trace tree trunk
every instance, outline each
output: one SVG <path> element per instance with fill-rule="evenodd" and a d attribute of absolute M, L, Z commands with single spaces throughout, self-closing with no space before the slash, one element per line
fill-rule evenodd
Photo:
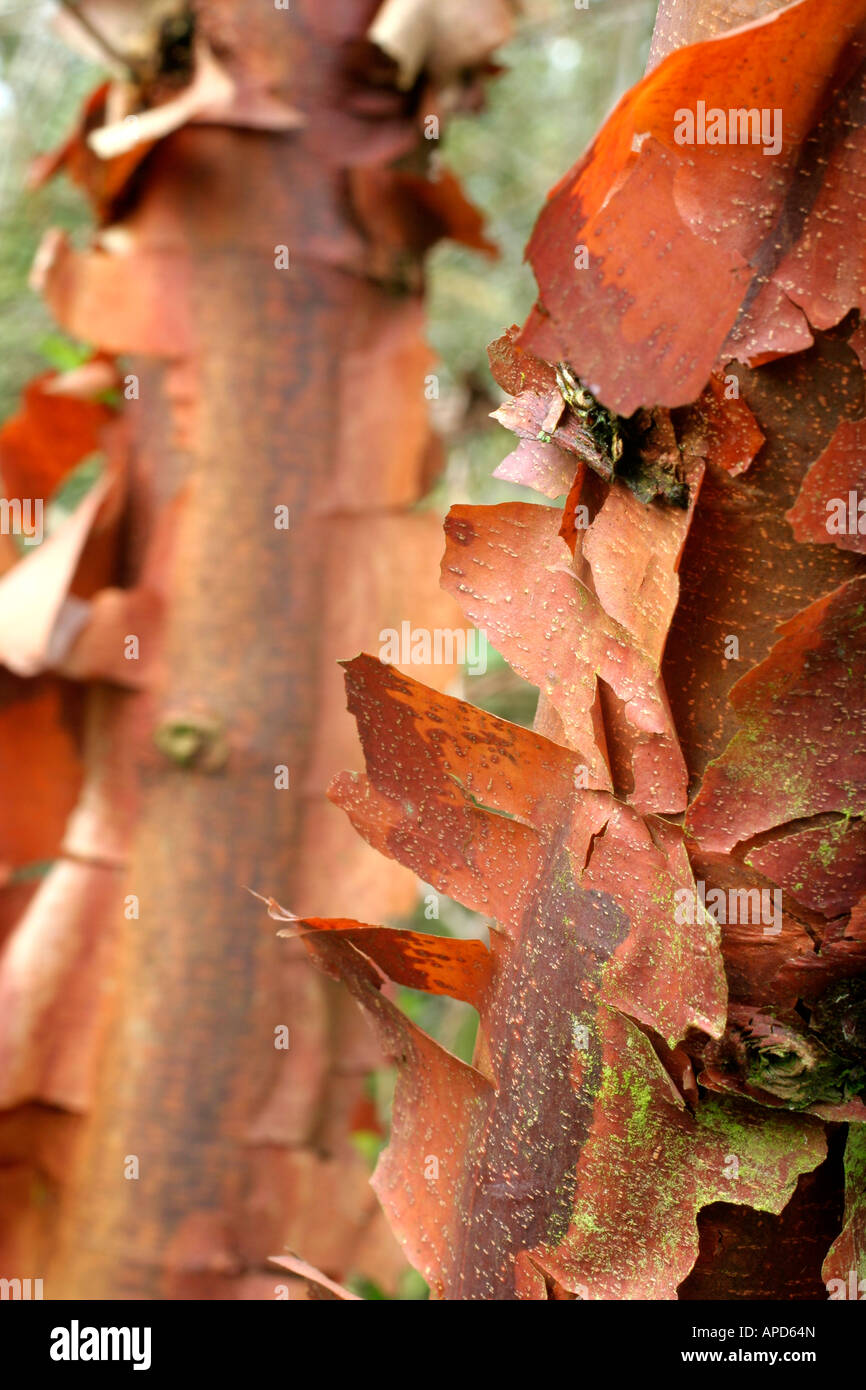
<path fill-rule="evenodd" d="M 367 841 L 491 920 L 490 942 L 418 939 L 339 919 L 284 920 L 326 972 L 341 975 L 398 1065 L 391 1139 L 373 1178 L 392 1225 L 438 1299 L 845 1299 L 863 1273 L 864 992 L 864 540 L 857 509 L 863 481 L 864 299 L 856 189 L 863 175 L 864 0 L 804 0 L 793 7 L 738 4 L 731 17 L 716 2 L 663 5 L 649 73 L 618 105 L 591 146 L 548 196 L 526 250 L 540 293 L 527 321 L 490 345 L 492 373 L 509 396 L 496 415 L 520 440 L 496 475 L 566 503 L 452 507 L 442 581 L 515 670 L 540 688 L 533 732 L 436 693 L 365 656 L 347 665 L 347 687 L 365 751 L 366 776 L 337 778 L 332 794 Z M 381 989 L 381 977 L 472 1002 L 481 1019 L 473 1066 L 439 1048 Z M 760 107 L 760 137 L 734 121 Z"/>
<path fill-rule="evenodd" d="M 422 83 L 399 90 L 396 63 L 361 40 L 375 8 L 362 0 L 333 17 L 301 3 L 289 11 L 226 0 L 198 8 L 198 32 L 236 83 L 236 110 L 252 92 L 300 113 L 303 123 L 287 133 L 237 122 L 186 125 L 159 143 L 118 198 L 98 249 L 81 254 L 56 244 L 43 270 L 45 295 L 67 331 L 130 359 L 132 459 L 124 518 L 123 615 L 110 659 L 118 671 L 117 641 L 139 638 L 139 668 L 126 689 L 97 684 L 90 695 L 83 795 L 67 829 L 62 858 L 33 902 L 26 931 L 31 941 L 60 875 L 85 876 L 90 929 L 99 896 L 98 995 L 108 990 L 107 955 L 115 960 L 110 1003 L 81 1020 L 78 1108 L 89 1108 L 46 1284 L 47 1298 L 274 1298 L 287 1281 L 265 1262 L 288 1245 L 302 1247 L 339 1278 L 358 1270 L 393 1288 L 405 1262 L 383 1222 L 348 1130 L 367 1074 L 381 1060 L 351 1004 L 273 936 L 246 890 L 279 891 L 302 911 L 315 910 L 324 885 L 353 914 L 408 910 L 415 897 L 411 874 L 385 872 L 323 796 L 331 773 L 357 757 L 336 663 L 406 618 L 429 627 L 453 626 L 454 607 L 436 588 L 439 520 L 411 509 L 428 485 L 433 454 L 427 420 L 420 256 L 458 221 L 478 245 L 477 219 L 447 179 L 428 180 L 422 126 Z M 506 31 L 499 26 L 465 62 L 478 62 Z M 444 684 L 454 668 L 436 667 L 428 678 Z M 33 1097 L 63 1104 L 62 1088 Z"/>

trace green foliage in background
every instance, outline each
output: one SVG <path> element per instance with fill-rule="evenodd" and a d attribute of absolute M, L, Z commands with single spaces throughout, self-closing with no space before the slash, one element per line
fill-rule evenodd
<path fill-rule="evenodd" d="M 96 71 L 52 35 L 50 24 L 51 5 L 36 3 L 0 8 L 0 420 L 16 409 L 19 393 L 29 379 L 50 365 L 41 351 L 42 343 L 58 338 L 56 327 L 38 295 L 28 288 L 28 275 L 45 229 L 62 225 L 77 240 L 90 224 L 90 213 L 83 195 L 65 179 L 57 179 L 41 190 L 30 191 L 26 188 L 28 167 L 34 155 L 57 145 L 68 132 L 82 101 L 98 79 Z"/>
<path fill-rule="evenodd" d="M 458 501 L 490 503 L 513 498 L 539 502 L 535 493 L 490 479 L 493 469 L 514 446 L 513 436 L 486 417 L 502 397 L 489 374 L 485 347 L 510 324 L 523 322 L 536 297 L 535 279 L 523 258 L 524 247 L 548 192 L 583 153 L 616 101 L 640 76 L 646 64 L 656 7 L 654 0 L 599 0 L 587 10 L 576 10 L 570 0 L 561 0 L 542 7 L 535 5 L 513 41 L 496 55 L 503 71 L 488 84 L 486 109 L 451 121 L 442 137 L 440 155 L 443 165 L 453 171 L 487 220 L 487 234 L 501 250 L 496 262 L 448 242 L 433 250 L 428 263 L 428 339 L 440 358 L 440 402 L 433 414 L 450 438 L 449 465 L 443 484 L 433 496 L 437 505 Z M 463 426 L 453 429 L 462 412 Z"/>

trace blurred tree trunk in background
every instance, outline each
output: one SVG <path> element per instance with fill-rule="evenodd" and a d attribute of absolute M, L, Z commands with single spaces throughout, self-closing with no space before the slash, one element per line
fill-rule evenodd
<path fill-rule="evenodd" d="M 267 1256 L 293 1246 L 340 1279 L 358 1271 L 394 1290 L 404 1266 L 349 1137 L 377 1054 L 355 1007 L 316 978 L 295 948 L 279 941 L 244 888 L 274 891 L 296 912 L 334 911 L 363 919 L 408 910 L 415 898 L 414 880 L 364 847 L 324 795 L 331 773 L 358 760 L 336 660 L 376 643 L 380 627 L 454 626 L 456 610 L 436 586 L 442 532 L 436 515 L 412 510 L 433 477 L 420 264 L 427 247 L 449 233 L 483 250 L 478 218 L 447 175 L 430 170 L 424 119 L 476 101 L 475 70 L 508 31 L 505 5 L 481 4 L 472 36 L 447 30 L 428 5 L 389 4 L 380 11 L 376 46 L 363 38 L 377 8 L 367 0 L 332 7 L 299 0 L 287 10 L 242 0 L 215 0 L 197 7 L 196 73 L 215 63 L 234 88 L 226 113 L 216 88 L 200 119 L 162 138 L 121 186 L 102 193 L 103 228 L 88 252 L 53 240 L 41 255 L 42 290 L 65 331 L 111 354 L 129 354 L 131 461 L 122 526 L 120 617 L 101 671 L 121 666 L 117 642 L 140 639 L 140 667 L 127 683 L 93 681 L 88 695 L 83 789 L 56 862 L 9 941 L 39 963 L 39 939 L 61 928 L 77 947 L 75 988 L 91 1001 L 71 1022 L 51 993 L 69 986 L 55 968 L 29 984 L 40 995 L 41 1055 L 72 1049 L 96 1089 L 66 1105 L 62 1086 L 34 1086 L 17 1117 L 47 1123 L 54 1156 L 16 1150 L 15 1163 L 33 1174 L 19 1194 L 19 1225 L 50 1298 L 270 1298 L 286 1277 L 267 1267 Z M 106 6 L 83 6 L 104 27 L 122 15 L 121 52 L 178 5 Z M 72 1166 L 64 1110 L 86 1108 Z M 157 89 L 183 46 L 168 50 L 162 25 Z M 444 685 L 454 672 L 438 666 L 420 676 Z M 141 68 L 155 59 L 145 40 L 135 58 Z"/>

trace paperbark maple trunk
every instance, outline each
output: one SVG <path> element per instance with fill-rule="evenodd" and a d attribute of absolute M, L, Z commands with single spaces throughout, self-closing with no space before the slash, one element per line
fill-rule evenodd
<path fill-rule="evenodd" d="M 532 732 L 435 693 L 367 657 L 347 665 L 347 692 L 364 743 L 367 777 L 338 777 L 331 793 L 367 841 L 491 920 L 490 945 L 393 932 L 342 919 L 282 917 L 328 973 L 338 972 L 374 1022 L 398 1067 L 391 1139 L 373 1178 L 392 1223 L 435 1297 L 447 1299 L 849 1298 L 863 1267 L 863 725 L 863 537 L 854 515 L 862 471 L 864 332 L 856 189 L 861 163 L 864 1 L 803 0 L 765 21 L 662 59 L 672 41 L 705 38 L 730 22 L 715 2 L 663 5 L 650 74 L 619 104 L 593 144 L 548 196 L 527 248 L 540 296 L 522 329 L 511 328 L 489 348 L 492 372 L 509 397 L 496 414 L 520 439 L 495 476 L 566 500 L 564 509 L 520 502 L 451 508 L 442 581 L 517 672 L 540 688 L 539 714 Z M 472 1002 L 481 1019 L 473 1067 L 438 1047 L 381 990 L 381 978 Z M 727 151 L 676 134 L 682 112 L 765 101 L 785 126 L 784 157 L 774 173 L 754 137 Z M 743 0 L 729 18 L 747 20 L 767 7 Z"/>
<path fill-rule="evenodd" d="M 362 2 L 334 21 L 305 5 L 283 14 L 227 0 L 199 8 L 200 26 L 236 78 L 271 72 L 308 124 L 292 135 L 189 125 L 160 144 L 143 167 L 123 223 L 155 270 L 143 315 L 183 326 L 182 339 L 155 353 L 123 319 L 135 315 L 137 270 L 132 267 L 116 308 L 101 300 L 97 316 L 117 323 L 99 346 L 146 350 L 129 363 L 140 384 L 140 402 L 131 409 L 135 459 L 127 517 L 127 584 L 138 583 L 161 516 L 175 510 L 157 676 L 146 693 L 95 693 L 85 795 L 67 834 L 66 852 L 95 863 L 123 820 L 130 824 L 128 865 L 112 889 L 113 931 L 119 934 L 117 982 L 95 1094 L 45 1296 L 87 1298 L 274 1297 L 285 1276 L 267 1266 L 267 1256 L 295 1244 L 340 1277 L 357 1268 L 392 1287 L 404 1264 L 349 1141 L 347 1117 L 377 1056 L 355 1009 L 280 944 L 243 888 L 280 889 L 299 910 L 315 910 L 323 883 L 355 915 L 407 908 L 413 896 L 411 875 L 387 873 L 323 797 L 330 774 L 354 756 L 336 659 L 376 640 L 380 626 L 403 619 L 453 626 L 454 608 L 435 586 L 441 535 L 437 518 L 409 510 L 428 480 L 429 451 L 418 255 L 435 236 L 418 210 L 419 243 L 382 247 L 357 211 L 358 186 L 347 172 L 358 130 L 327 131 L 338 107 L 330 88 L 346 41 L 360 38 L 376 7 Z M 288 508 L 289 529 L 277 529 L 276 508 Z M 377 278 L 383 257 L 402 274 Z M 278 268 L 278 247 L 288 248 L 289 268 Z M 288 1051 L 274 1036 L 287 1027 Z"/>
<path fill-rule="evenodd" d="M 692 1272 L 679 1290 L 680 1299 L 763 1299 L 812 1300 L 827 1297 L 820 1267 L 842 1224 L 844 1203 L 843 1138 L 840 1126 L 830 1126 L 827 1157 L 817 1169 L 800 1177 L 794 1196 L 779 1216 L 727 1203 L 710 1204 L 699 1214 L 700 1250 Z M 770 439 L 769 452 L 777 469 L 783 456 L 787 431 L 799 443 L 805 435 L 815 458 L 830 439 L 837 418 L 856 408 L 862 387 L 856 375 L 828 398 L 818 391 L 779 379 L 768 394 L 740 367 L 746 397 L 766 406 L 759 418 Z M 738 0 L 733 4 L 718 5 L 718 0 L 660 0 L 649 60 L 652 68 L 675 48 L 717 37 L 738 26 L 770 15 L 783 7 L 778 0 Z M 696 615 L 691 612 L 671 638 L 670 649 L 684 648 L 694 640 L 691 625 Z M 821 377 L 821 352 L 806 355 L 805 379 L 810 385 Z M 697 591 L 716 583 L 695 578 L 693 554 L 683 562 L 684 584 L 692 583 Z M 793 583 L 802 562 L 796 553 L 788 559 L 786 583 Z M 849 557 L 836 557 L 839 580 L 856 569 L 846 563 Z M 813 592 L 831 584 L 834 569 L 830 561 L 827 574 Z M 732 566 L 737 562 L 732 553 L 727 562 Z"/>

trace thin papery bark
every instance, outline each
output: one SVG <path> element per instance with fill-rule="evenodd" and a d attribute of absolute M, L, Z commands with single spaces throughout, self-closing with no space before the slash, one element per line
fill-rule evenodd
<path fill-rule="evenodd" d="M 480 219 L 451 177 L 428 168 L 423 101 L 459 108 L 475 99 L 490 46 L 507 33 L 508 12 L 495 6 L 470 51 L 457 34 L 449 67 L 441 25 L 416 50 L 424 78 L 408 92 L 399 85 L 402 63 L 365 36 L 376 6 L 263 8 L 225 0 L 195 8 L 197 42 L 165 71 L 158 6 L 111 6 L 99 17 L 126 62 L 87 104 L 76 131 L 34 177 L 65 171 L 85 187 L 101 223 L 88 247 L 48 233 L 32 276 L 65 331 L 107 354 L 124 353 L 133 462 L 121 515 L 123 554 L 67 584 L 74 560 L 39 584 L 40 630 L 12 631 L 29 671 L 48 664 L 86 688 L 68 749 L 54 723 L 60 701 L 45 699 L 45 758 L 58 755 L 57 810 L 25 837 L 0 821 L 0 881 L 9 916 L 0 1047 L 9 1058 L 8 1104 L 42 1101 L 84 1112 L 77 1161 L 49 1174 L 51 1206 L 35 1223 L 23 1186 L 9 1209 L 8 1241 L 39 1240 L 49 1297 L 271 1297 L 279 1275 L 266 1260 L 287 1243 L 339 1279 L 359 1270 L 392 1291 L 406 1266 L 366 1184 L 367 1167 L 352 1145 L 350 1117 L 382 1055 L 347 1003 L 310 971 L 302 947 L 272 940 L 237 903 L 242 883 L 287 885 L 293 905 L 311 910 L 325 885 L 340 884 L 345 914 L 410 909 L 417 893 L 411 874 L 381 865 L 324 799 L 329 777 L 358 756 L 334 661 L 365 638 L 370 623 L 453 627 L 457 611 L 435 583 L 440 528 L 433 514 L 412 511 L 437 467 L 423 386 L 432 361 L 423 338 L 421 254 L 442 234 L 485 246 Z M 32 853 L 58 862 L 21 902 L 16 855 Z M 21 462 L 22 496 L 41 486 L 45 450 Z M 137 1153 L 150 1174 L 146 1188 L 128 1182 L 116 1153 Z M 48 801 L 41 755 L 31 777 L 34 813 Z M 38 404 L 48 440 L 68 401 Z M 288 1019 L 292 1046 L 277 1052 L 272 1028 Z M 2 705 L 0 734 L 16 735 L 17 711 Z M 51 645 L 71 597 L 76 621 Z M 26 582 L 12 555 L 5 585 Z M 428 669 L 433 682 L 453 679 L 451 665 Z M 75 522 L 82 538 L 96 493 Z M 384 167 L 411 154 L 412 170 Z M 25 689 L 10 677 L 9 701 Z"/>
<path fill-rule="evenodd" d="M 304 1279 L 311 1290 L 311 1297 L 340 1301 L 359 1301 L 359 1296 L 331 1280 L 320 1271 L 294 1256 L 273 1256 L 270 1262 L 289 1271 L 292 1275 Z"/>
<path fill-rule="evenodd" d="M 864 689 L 866 646 L 864 640 L 866 577 L 860 577 L 818 601 L 780 628 L 780 639 L 765 662 L 756 667 L 734 687 L 729 698 L 744 727 L 706 772 L 700 793 L 691 806 L 688 819 L 689 831 L 707 850 L 724 851 L 767 830 L 824 813 L 846 817 L 862 815 L 866 801 L 866 744 L 863 709 L 858 697 Z"/>
<path fill-rule="evenodd" d="M 796 501 L 788 514 L 788 519 L 798 541 L 834 545 L 862 553 L 866 552 L 866 509 L 860 505 L 866 491 L 866 424 L 862 421 L 841 422 L 827 447 L 806 475 Z"/>
<path fill-rule="evenodd" d="M 561 512 L 518 502 L 494 509 L 454 508 L 447 522 L 448 547 L 443 564 L 444 583 L 461 602 L 468 619 L 485 630 L 519 673 L 540 687 L 557 719 L 557 737 L 580 753 L 593 784 L 612 788 L 607 741 L 614 731 L 599 732 L 600 682 L 604 682 L 623 707 L 624 718 L 618 733 L 634 777 L 629 799 L 641 810 L 675 812 L 684 808 L 686 774 L 659 674 L 660 642 L 676 597 L 675 563 L 681 538 L 669 530 L 663 544 L 669 547 L 668 556 L 653 535 L 656 520 L 624 492 L 613 492 L 591 525 L 574 562 L 560 533 Z M 623 592 L 615 578 L 624 562 L 634 567 L 635 583 Z M 633 500 L 634 534 L 629 537 L 627 517 Z M 508 556 L 508 570 L 496 558 Z"/>
<path fill-rule="evenodd" d="M 452 509 L 442 579 L 472 621 L 541 693 L 533 734 L 430 691 L 365 656 L 347 664 L 347 689 L 367 759 L 367 776 L 340 775 L 331 794 L 370 844 L 490 920 L 490 982 L 478 997 L 479 1039 L 471 1067 L 445 1052 L 394 1006 L 387 982 L 424 979 L 408 941 L 359 924 L 296 918 L 292 930 L 325 972 L 343 978 L 399 1065 L 392 1134 L 373 1179 L 396 1233 L 437 1297 L 453 1299 L 816 1297 L 823 1259 L 841 1214 L 836 1121 L 850 1124 L 845 1222 L 823 1274 L 862 1260 L 860 1130 L 864 1119 L 862 797 L 862 568 L 854 529 L 819 535 L 829 495 L 856 493 L 863 362 L 859 259 L 856 189 L 863 174 L 859 103 L 862 10 L 804 0 L 776 13 L 746 2 L 725 18 L 711 5 L 662 6 L 651 74 L 623 99 L 584 159 L 553 192 L 528 246 L 541 297 L 525 324 L 491 345 L 491 369 L 508 398 L 495 414 L 521 441 L 496 474 L 566 500 L 563 510 L 521 503 Z M 753 144 L 676 143 L 674 114 L 696 102 L 779 108 L 783 131 L 777 159 Z M 620 414 L 634 453 L 628 476 L 593 427 L 586 391 Z M 457 941 L 426 947 L 451 992 L 468 999 L 473 981 Z M 672 462 L 688 503 L 646 483 Z M 675 33 L 702 41 L 672 52 Z M 756 22 L 714 40 L 737 20 Z"/>
<path fill-rule="evenodd" d="M 863 280 L 857 202 L 849 193 L 863 175 L 858 111 L 865 7 L 845 0 L 801 0 L 739 30 L 670 52 L 621 102 L 586 155 L 552 192 L 527 250 L 539 284 L 541 314 L 530 319 L 520 341 L 548 358 L 551 339 L 603 403 L 627 416 L 637 405 L 682 405 L 697 397 L 717 363 L 734 357 L 753 362 L 804 349 L 814 340 L 810 326 L 828 329 L 861 304 Z M 688 110 L 699 120 L 698 100 L 704 109 L 777 111 L 778 150 L 767 157 L 768 141 L 710 143 L 694 134 L 685 144 L 676 140 L 679 112 Z M 821 235 L 829 216 L 841 223 L 838 237 Z M 762 217 L 754 216 L 754 181 L 760 180 Z M 586 268 L 575 268 L 575 251 L 582 246 L 588 255 Z"/>
<path fill-rule="evenodd" d="M 847 1298 L 862 1297 L 860 1281 L 866 1278 L 866 1203 L 863 1198 L 866 1193 L 866 1125 L 861 1123 L 850 1127 L 845 1153 L 845 1222 L 842 1232 L 828 1254 L 823 1271 L 826 1280 L 841 1281 L 843 1291 L 840 1296 Z M 856 1289 L 851 1288 L 851 1274 L 854 1274 Z M 838 1281 L 835 1296 L 840 1297 Z"/>
<path fill-rule="evenodd" d="M 358 719 L 370 779 L 339 778 L 332 793 L 370 843 L 415 868 L 440 890 L 491 916 L 492 975 L 482 996 L 477 993 L 473 943 L 435 939 L 422 951 L 449 964 L 430 985 L 476 1003 L 483 1032 L 474 1068 L 456 1060 L 410 1023 L 381 992 L 384 978 L 420 985 L 414 946 L 396 932 L 346 923 L 293 918 L 293 928 L 324 970 L 339 975 L 367 1010 L 401 1070 L 389 1147 L 373 1182 L 409 1255 L 441 1298 L 548 1297 L 548 1284 L 573 1297 L 672 1297 L 697 1253 L 696 1212 L 703 1203 L 729 1195 L 725 1156 L 734 1142 L 750 1164 L 740 1199 L 778 1212 L 800 1174 L 824 1155 L 820 1126 L 786 1118 L 768 1123 L 722 1104 L 695 1117 L 669 1078 L 651 1038 L 666 1035 L 671 1046 L 692 1027 L 722 1032 L 725 992 L 712 920 L 672 935 L 674 894 L 692 879 L 678 835 L 661 823 L 646 823 L 604 793 L 574 792 L 575 755 L 547 740 L 432 692 L 367 657 L 347 669 L 350 704 Z M 634 1209 L 631 1167 L 613 1162 L 649 1135 L 679 1196 L 675 1215 L 650 1169 L 644 1198 Z M 629 1231 L 631 1279 L 611 1273 L 610 1245 Z M 690 997 L 678 996 L 669 961 L 681 962 Z M 603 1218 L 591 1214 L 603 1191 Z M 630 863 L 635 890 L 621 870 Z M 622 1018 L 629 1012 L 649 1033 Z"/>
<path fill-rule="evenodd" d="M 72 581 L 97 513 L 105 498 L 110 482 L 102 478 L 88 493 L 76 510 L 54 534 L 4 576 L 0 586 L 0 657 L 7 668 L 18 676 L 32 676 L 59 665 L 68 649 L 76 639 L 86 618 L 86 605 L 68 597 Z"/>
<path fill-rule="evenodd" d="M 318 1293 L 344 1300 L 343 1276 L 373 1257 L 387 1285 L 397 1265 L 348 1138 L 348 1116 L 381 1049 L 398 1067 L 391 1129 L 372 1183 L 401 1246 L 439 1299 L 803 1298 L 863 1265 L 862 1128 L 866 1118 L 863 661 L 858 459 L 863 408 L 862 239 L 864 2 L 803 0 L 774 12 L 742 0 L 726 21 L 713 4 L 663 5 L 651 68 L 547 202 L 528 248 L 541 296 L 525 323 L 493 344 L 490 364 L 507 397 L 495 414 L 520 440 L 497 473 L 565 504 L 454 508 L 447 522 L 444 586 L 541 696 L 534 730 L 508 723 L 364 655 L 347 664 L 347 688 L 367 771 L 338 774 L 330 795 L 348 819 L 339 830 L 320 793 L 327 776 L 356 755 L 328 662 L 370 642 L 370 612 L 396 628 L 411 604 L 448 618 L 427 592 L 438 525 L 430 515 L 403 516 L 430 476 L 417 293 L 421 254 L 443 233 L 489 250 L 479 219 L 450 178 L 396 164 L 419 145 L 418 119 L 503 30 L 505 8 L 492 2 L 452 38 L 445 8 L 392 0 L 376 16 L 303 4 L 289 28 L 263 12 L 245 29 L 232 0 L 202 10 L 200 45 L 175 93 L 142 81 L 131 127 L 116 123 L 117 88 L 93 103 L 56 165 L 91 179 L 94 148 L 113 155 L 92 193 L 104 225 L 87 251 L 49 237 L 36 276 L 65 327 L 133 358 L 143 393 L 125 524 L 132 543 L 123 587 L 77 571 L 87 528 L 45 554 L 39 630 L 10 633 L 12 661 L 91 679 L 82 794 L 63 837 L 0 825 L 3 893 L 19 891 L 14 866 L 44 843 L 61 856 L 10 928 L 0 975 L 14 1162 L 12 1241 L 47 1240 L 23 1194 L 35 1168 L 60 1187 L 33 1104 L 94 1113 L 63 1145 L 79 1157 L 54 1259 L 59 1289 L 86 1296 L 273 1296 L 268 1255 Z M 490 944 L 372 925 L 407 896 L 413 875 L 487 918 Z M 451 1054 L 399 1008 L 398 986 L 451 997 L 478 1011 L 478 1042 L 471 1064 Z M 698 104 L 780 114 L 760 140 L 677 140 L 683 109 L 699 120 Z M 243 882 L 261 890 L 280 931 L 223 907 Z M 115 647 L 132 623 L 155 653 L 125 682 Z M 112 1014 L 94 1007 L 115 939 L 120 987 Z M 118 1139 L 154 1176 L 135 1191 L 114 1159 Z M 352 1030 L 349 996 L 373 1022 L 378 1049 Z M 268 525 L 279 502 L 291 513 L 291 553 Z M 292 769 L 304 806 L 275 792 L 273 772 Z M 69 594 L 86 626 L 55 641 Z M 296 1045 L 279 1058 L 269 1032 L 291 1018 Z M 79 777 L 78 750 L 60 742 L 69 798 Z M 3 554 L 4 586 L 26 585 L 28 571 Z M 301 276 L 276 276 L 275 250 L 290 250 Z M 403 871 L 386 882 L 360 838 Z M 226 130 L 258 114 L 267 139 Z M 287 399 L 297 457 L 285 466 Z M 141 913 L 120 923 L 121 886 Z M 839 1125 L 848 1125 L 843 1193 Z"/>
<path fill-rule="evenodd" d="M 858 573 L 861 567 L 855 557 L 833 546 L 805 546 L 796 540 L 786 517 L 811 463 L 831 439 L 840 419 L 854 417 L 862 410 L 864 374 L 846 342 L 822 335 L 814 348 L 758 370 L 736 366 L 738 389 L 766 435 L 766 443 L 746 473 L 737 478 L 708 465 L 679 567 L 680 593 L 663 654 L 662 672 L 679 738 L 690 773 L 690 791 L 694 793 L 709 763 L 718 757 L 741 727 L 729 693 L 745 673 L 769 657 L 779 638 L 778 626 Z M 736 656 L 725 655 L 727 638 L 736 637 Z"/>

